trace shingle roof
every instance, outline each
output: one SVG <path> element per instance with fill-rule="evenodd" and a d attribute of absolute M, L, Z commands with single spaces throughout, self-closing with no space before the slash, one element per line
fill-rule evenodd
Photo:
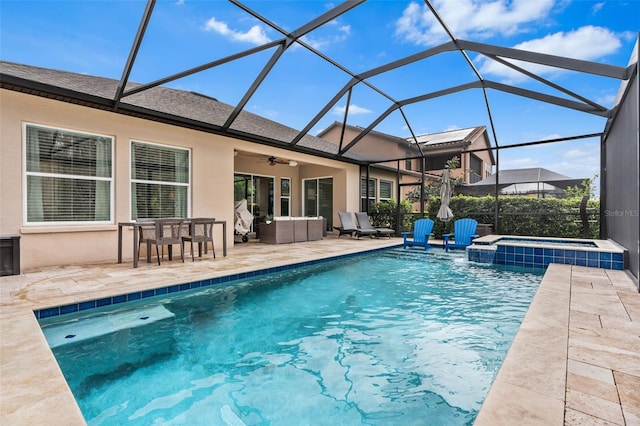
<path fill-rule="evenodd" d="M 516 184 L 544 183 L 559 188 L 565 189 L 570 186 L 575 186 L 580 185 L 585 178 L 575 179 L 544 168 L 525 168 L 519 169 L 500 170 L 498 174 L 494 174 L 485 179 L 475 183 L 461 186 L 456 191 L 468 195 L 472 195 L 493 194 L 496 187 L 496 177 L 498 182 L 497 187 L 500 189 Z"/>
<path fill-rule="evenodd" d="M 133 94 L 122 99 L 116 112 L 139 115 L 144 118 L 166 121 L 176 125 L 199 128 L 218 133 L 226 133 L 230 136 L 290 148 L 289 143 L 300 131 L 246 111 L 241 111 L 236 120 L 232 124 L 229 131 L 223 131 L 222 126 L 233 111 L 234 107 L 210 97 L 187 91 L 158 86 Z M 109 109 L 115 105 L 114 100 L 118 84 L 117 80 L 19 64 L 0 60 L 0 81 L 2 87 L 44 96 L 48 95 L 60 100 Z M 307 134 L 300 141 L 297 148 L 307 151 L 312 150 L 327 157 L 337 154 L 338 149 L 336 145 L 317 137 Z M 127 91 L 140 85 L 128 83 Z"/>
<path fill-rule="evenodd" d="M 499 184 L 502 185 L 509 185 L 517 183 L 528 183 L 543 182 L 550 183 L 566 181 L 568 180 L 581 182 L 584 179 L 574 179 L 559 173 L 543 168 L 524 168 L 520 169 L 516 169 L 500 170 L 497 175 Z M 496 185 L 496 173 L 487 178 L 473 184 L 468 186 Z"/>

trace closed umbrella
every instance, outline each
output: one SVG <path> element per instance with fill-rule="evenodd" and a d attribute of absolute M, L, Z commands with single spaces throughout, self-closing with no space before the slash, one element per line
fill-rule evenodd
<path fill-rule="evenodd" d="M 437 216 L 441 221 L 446 222 L 453 218 L 453 213 L 449 207 L 449 205 L 451 198 L 451 184 L 449 174 L 449 169 L 445 168 L 442 176 L 442 180 L 440 189 L 441 205 L 437 214 Z"/>

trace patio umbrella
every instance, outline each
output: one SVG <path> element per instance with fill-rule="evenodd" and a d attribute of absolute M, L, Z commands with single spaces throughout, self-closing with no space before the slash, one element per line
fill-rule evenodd
<path fill-rule="evenodd" d="M 449 174 L 449 169 L 445 168 L 442 176 L 442 180 L 440 189 L 441 203 L 437 216 L 441 221 L 446 222 L 453 218 L 453 213 L 449 207 L 451 196 L 451 184 Z"/>

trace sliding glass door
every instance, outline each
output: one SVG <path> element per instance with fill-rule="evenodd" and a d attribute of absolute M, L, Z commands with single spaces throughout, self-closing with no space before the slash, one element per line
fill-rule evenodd
<path fill-rule="evenodd" d="M 327 230 L 332 230 L 333 206 L 333 179 L 329 177 L 327 178 L 307 179 L 303 180 L 303 208 L 304 216 L 323 216 L 326 220 L 327 226 Z"/>
<path fill-rule="evenodd" d="M 243 199 L 247 199 L 247 208 L 254 216 L 254 223 L 251 230 L 254 233 L 257 228 L 256 224 L 268 215 L 274 216 L 274 178 L 262 176 L 246 174 L 234 174 L 234 203 Z"/>

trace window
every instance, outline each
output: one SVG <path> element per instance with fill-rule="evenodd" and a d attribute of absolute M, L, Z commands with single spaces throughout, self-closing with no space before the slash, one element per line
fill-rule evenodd
<path fill-rule="evenodd" d="M 25 137 L 25 164 L 26 194 L 25 201 L 26 223 L 30 225 L 80 223 L 112 222 L 113 168 L 112 164 L 113 146 L 113 137 L 26 124 L 24 133 Z"/>
<path fill-rule="evenodd" d="M 439 156 L 430 156 L 426 158 L 426 170 L 429 171 L 439 170 L 443 170 L 453 158 L 458 157 L 458 160 L 462 160 L 459 155 L 444 154 Z"/>
<path fill-rule="evenodd" d="M 291 192 L 290 194 L 291 188 L 291 180 L 288 178 L 280 178 L 280 216 L 291 216 L 290 204 Z"/>
<path fill-rule="evenodd" d="M 393 182 L 389 181 L 381 180 L 380 183 L 380 189 L 379 200 L 382 201 L 390 201 L 393 197 L 392 186 L 393 188 Z"/>
<path fill-rule="evenodd" d="M 171 147 L 154 144 L 131 141 L 131 195 L 132 219 L 143 218 L 188 217 L 188 212 L 190 189 L 190 151 L 187 149 Z"/>
<path fill-rule="evenodd" d="M 476 156 L 472 154 L 469 157 L 469 168 L 468 183 L 475 183 L 483 179 L 482 172 L 483 163 L 481 159 Z"/>
<path fill-rule="evenodd" d="M 405 160 L 405 170 L 410 171 L 412 170 L 412 159 L 408 158 L 406 159 Z M 405 154 L 407 158 L 412 156 L 412 153 L 407 151 Z"/>
<path fill-rule="evenodd" d="M 369 210 L 368 206 L 371 206 L 376 200 L 375 196 L 376 194 L 376 179 L 369 179 L 368 192 L 368 198 L 367 195 L 367 179 L 363 177 L 361 180 L 361 211 L 365 212 Z"/>

